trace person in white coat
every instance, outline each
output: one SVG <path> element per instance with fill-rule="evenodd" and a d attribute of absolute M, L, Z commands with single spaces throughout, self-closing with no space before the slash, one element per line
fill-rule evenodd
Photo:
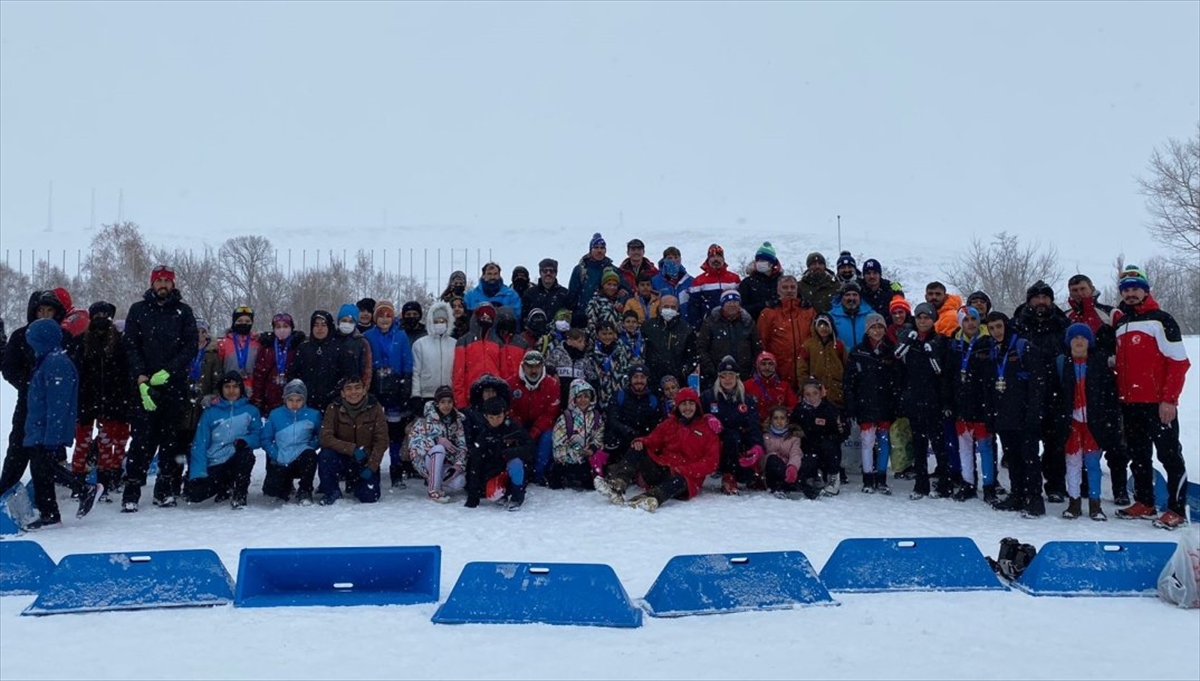
<path fill-rule="evenodd" d="M 410 413 L 423 415 L 425 403 L 432 401 L 438 387 L 453 384 L 453 369 L 456 341 L 451 335 L 453 318 L 449 304 L 442 301 L 432 303 L 426 314 L 425 324 L 429 334 L 418 339 L 412 346 L 414 361 L 411 395 Z"/>

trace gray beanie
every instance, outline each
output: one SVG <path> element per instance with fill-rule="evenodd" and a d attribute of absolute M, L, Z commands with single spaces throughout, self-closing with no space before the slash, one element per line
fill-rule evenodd
<path fill-rule="evenodd" d="M 914 316 L 918 316 L 924 314 L 935 320 L 938 320 L 938 313 L 933 305 L 927 302 L 924 302 L 917 305 L 913 310 Z"/>
<path fill-rule="evenodd" d="M 298 395 L 306 400 L 307 398 L 307 390 L 303 381 L 299 379 L 293 379 L 286 384 L 283 391 L 283 395 L 284 399 L 292 395 Z"/>
<path fill-rule="evenodd" d="M 872 325 L 877 323 L 883 325 L 886 329 L 887 323 L 883 316 L 876 312 L 872 312 L 866 316 L 865 327 L 869 329 Z"/>

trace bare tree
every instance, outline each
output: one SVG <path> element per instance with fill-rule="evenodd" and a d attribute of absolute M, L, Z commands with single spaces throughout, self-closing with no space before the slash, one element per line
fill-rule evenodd
<path fill-rule="evenodd" d="M 984 243 L 978 238 L 973 239 L 971 248 L 957 260 L 945 274 L 949 284 L 965 294 L 978 290 L 987 292 L 995 309 L 1010 313 L 1025 300 L 1025 290 L 1039 279 L 1054 286 L 1062 279 L 1062 271 L 1057 251 L 1053 246 L 1042 248 L 1038 243 L 1022 246 L 1017 236 L 1002 232 L 995 235 L 990 243 Z"/>
<path fill-rule="evenodd" d="M 350 277 L 343 262 L 335 260 L 327 266 L 321 269 L 311 268 L 295 273 L 283 288 L 285 292 L 285 300 L 280 309 L 291 313 L 298 329 L 308 332 L 308 321 L 314 311 L 322 309 L 336 316 L 338 306 L 352 301 L 352 290 L 349 284 Z"/>
<path fill-rule="evenodd" d="M 240 236 L 226 240 L 218 250 L 218 268 L 214 279 L 220 283 L 222 292 L 217 306 L 224 309 L 214 313 L 214 319 L 223 319 L 237 306 L 248 305 L 258 314 L 265 315 L 268 321 L 284 296 L 283 289 L 285 277 L 278 272 L 275 249 L 269 240 L 260 236 Z M 214 327 L 224 330 L 223 321 Z M 259 326 L 263 326 L 261 317 L 257 317 Z"/>
<path fill-rule="evenodd" d="M 177 277 L 177 285 L 186 303 L 192 308 L 196 317 L 205 320 L 216 327 L 222 327 L 222 320 L 231 311 L 224 308 L 225 293 L 222 287 L 217 258 L 211 249 L 205 249 L 201 251 L 185 251 L 173 256 L 172 265 Z"/>
<path fill-rule="evenodd" d="M 154 267 L 162 262 L 161 253 L 157 253 L 143 237 L 137 224 L 132 222 L 107 224 L 92 238 L 87 256 L 81 269 L 82 280 L 80 294 L 89 301 L 106 300 L 117 306 L 118 316 L 122 316 L 131 304 L 141 299 L 149 284 L 149 276 Z"/>
<path fill-rule="evenodd" d="M 0 315 L 4 320 L 9 333 L 25 324 L 27 320 L 27 306 L 28 300 L 34 289 L 31 279 L 23 273 L 16 270 L 5 263 L 0 262 Z"/>
<path fill-rule="evenodd" d="M 1173 315 L 1184 334 L 1193 334 L 1200 333 L 1200 276 L 1193 263 L 1190 268 L 1178 257 L 1153 256 L 1144 262 L 1143 267 L 1150 282 L 1154 298 L 1161 308 Z"/>
<path fill-rule="evenodd" d="M 1155 240 L 1171 249 L 1190 254 L 1194 266 L 1194 257 L 1200 253 L 1200 124 L 1197 125 L 1197 136 L 1183 142 L 1170 138 L 1163 148 L 1154 150 L 1148 166 L 1150 177 L 1137 179 L 1140 191 L 1146 198 L 1146 207 L 1153 220 L 1148 226 L 1148 231 Z"/>

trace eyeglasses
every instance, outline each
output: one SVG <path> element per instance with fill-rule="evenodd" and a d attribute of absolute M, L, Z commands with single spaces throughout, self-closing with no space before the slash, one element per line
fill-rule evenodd
<path fill-rule="evenodd" d="M 551 268 L 543 268 L 539 271 L 543 274 L 555 274 L 557 273 L 557 269 Z"/>

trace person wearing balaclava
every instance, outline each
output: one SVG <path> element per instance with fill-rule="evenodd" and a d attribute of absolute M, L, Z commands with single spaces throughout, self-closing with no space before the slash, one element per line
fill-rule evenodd
<path fill-rule="evenodd" d="M 338 379 L 357 374 L 360 377 L 364 386 L 369 390 L 371 386 L 372 374 L 372 363 L 371 346 L 358 330 L 357 323 L 359 308 L 348 303 L 342 305 L 338 311 L 336 331 L 333 335 L 335 347 L 338 357 Z"/>
<path fill-rule="evenodd" d="M 231 326 L 227 333 L 218 343 L 217 349 L 223 372 L 236 371 L 243 378 L 248 397 L 252 391 L 252 376 L 256 361 L 261 349 L 258 338 L 253 335 L 254 310 L 247 306 L 239 306 L 233 311 Z"/>
<path fill-rule="evenodd" d="M 400 327 L 408 337 L 410 343 L 414 343 L 429 332 L 426 326 L 423 322 L 424 312 L 421 304 L 416 301 L 409 301 L 403 304 L 399 321 Z"/>
<path fill-rule="evenodd" d="M 76 419 L 75 444 L 71 464 L 71 472 L 82 480 L 87 474 L 89 453 L 94 446 L 97 481 L 105 486 L 103 496 L 107 501 L 107 491 L 116 488 L 119 482 L 130 432 L 128 418 L 134 396 L 127 383 L 128 363 L 122 343 L 122 336 L 113 323 L 116 312 L 115 304 L 97 300 L 88 309 L 90 321 L 86 331 L 72 340 L 68 351 L 78 370 L 79 378 L 79 406 Z M 93 425 L 97 432 L 93 439 Z"/>
<path fill-rule="evenodd" d="M 518 295 L 523 297 L 524 293 L 531 287 L 530 278 L 530 274 L 527 268 L 523 266 L 517 266 L 513 268 L 510 278 L 511 282 L 510 286 Z"/>
<path fill-rule="evenodd" d="M 446 287 L 440 295 L 439 299 L 445 302 L 449 302 L 453 298 L 463 298 L 466 294 L 466 284 L 467 280 L 465 272 L 456 269 L 449 277 Z"/>

